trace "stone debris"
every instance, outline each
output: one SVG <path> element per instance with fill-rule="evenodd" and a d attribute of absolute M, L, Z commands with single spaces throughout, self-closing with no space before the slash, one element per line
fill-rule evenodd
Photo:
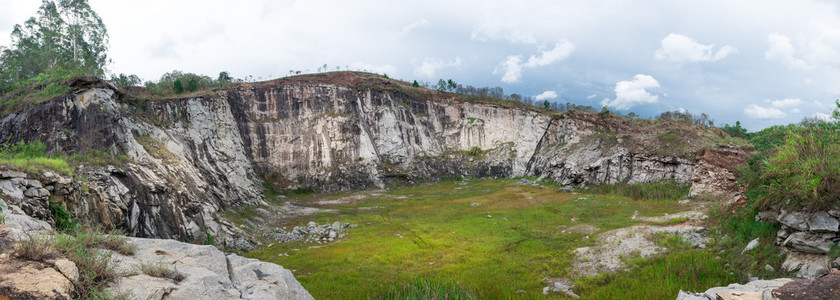
<path fill-rule="evenodd" d="M 295 226 L 291 231 L 287 231 L 281 228 L 275 228 L 273 232 L 264 234 L 267 237 L 277 241 L 278 243 L 282 243 L 300 241 L 311 243 L 319 243 L 332 242 L 345 236 L 347 232 L 345 229 L 350 228 L 355 228 L 355 224 L 346 223 L 342 224 L 337 221 L 331 224 L 327 224 L 319 225 L 314 222 L 310 222 L 305 226 Z"/>

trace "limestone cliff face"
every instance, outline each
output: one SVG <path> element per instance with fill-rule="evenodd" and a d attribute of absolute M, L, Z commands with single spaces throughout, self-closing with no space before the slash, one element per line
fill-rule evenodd
<path fill-rule="evenodd" d="M 88 153 L 94 150 L 128 159 L 108 167 L 101 163 L 78 168 L 76 176 L 40 175 L 47 194 L 25 198 L 42 204 L 18 206 L 46 208 L 45 199 L 61 202 L 80 218 L 125 230 L 134 236 L 195 240 L 207 233 L 218 236 L 235 236 L 238 231 L 219 217 L 217 211 L 230 207 L 254 205 L 262 202 L 262 178 L 271 178 L 271 184 L 286 189 L 309 187 L 327 191 L 361 189 L 374 185 L 458 176 L 483 177 L 542 176 L 571 186 L 628 181 L 632 183 L 670 179 L 714 185 L 697 179 L 698 171 L 715 172 L 716 163 L 697 168 L 704 156 L 695 157 L 694 148 L 672 152 L 662 151 L 662 143 L 675 142 L 673 136 L 692 139 L 693 125 L 655 138 L 641 139 L 646 129 L 622 118 L 580 113 L 553 115 L 500 102 L 492 103 L 467 101 L 460 96 L 404 86 L 400 82 L 377 78 L 373 84 L 323 79 L 319 80 L 283 80 L 253 84 L 243 84 L 190 99 L 150 101 L 129 100 L 108 84 L 94 80 L 78 83 L 73 93 L 39 105 L 25 113 L 8 116 L 0 122 L 0 140 L 8 142 L 41 140 L 53 151 Z"/>

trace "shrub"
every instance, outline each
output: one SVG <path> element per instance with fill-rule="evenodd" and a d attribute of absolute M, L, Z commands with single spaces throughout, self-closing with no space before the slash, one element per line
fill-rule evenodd
<path fill-rule="evenodd" d="M 180 94 L 184 92 L 184 88 L 180 78 L 178 79 L 176 79 L 173 84 L 173 90 L 174 90 L 176 94 Z"/>
<path fill-rule="evenodd" d="M 55 221 L 56 229 L 60 231 L 67 231 L 75 229 L 77 225 L 76 220 L 72 217 L 71 213 L 66 210 L 60 203 L 48 200 L 48 206 L 50 210 Z"/>
<path fill-rule="evenodd" d="M 22 240 L 18 243 L 17 247 L 14 252 L 14 255 L 22 259 L 43 262 L 45 259 L 53 257 L 55 253 L 52 239 L 48 236 L 35 235 L 34 236 L 27 232 L 26 233 L 28 239 Z"/>
<path fill-rule="evenodd" d="M 776 208 L 784 206 L 793 209 L 803 209 L 813 210 L 826 209 L 840 205 L 840 193 L 834 192 L 840 189 L 840 149 L 836 146 L 840 141 L 840 133 L 835 124 L 822 122 L 807 126 L 795 125 L 779 128 L 768 128 L 756 134 L 752 141 L 761 153 L 749 161 L 749 166 L 743 170 L 743 181 L 748 184 L 747 197 L 757 202 L 759 208 Z"/>

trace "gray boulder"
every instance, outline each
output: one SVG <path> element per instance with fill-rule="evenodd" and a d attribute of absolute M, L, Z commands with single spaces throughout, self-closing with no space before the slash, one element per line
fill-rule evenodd
<path fill-rule="evenodd" d="M 294 278 L 289 271 L 275 264 L 242 258 L 235 255 L 227 255 L 213 246 L 188 244 L 172 240 L 129 238 L 129 242 L 135 246 L 135 256 L 126 256 L 114 253 L 113 258 L 120 272 L 137 274 L 120 279 L 112 286 L 110 290 L 131 294 L 140 299 L 161 299 L 162 295 L 171 300 L 222 299 L 313 299 Z M 179 281 L 168 279 L 151 277 L 137 272 L 142 264 L 161 264 L 170 267 L 185 277 Z M 274 295 L 264 297 L 260 295 Z"/>
<path fill-rule="evenodd" d="M 823 254 L 827 253 L 833 244 L 831 241 L 824 239 L 818 235 L 811 234 L 807 232 L 797 232 L 792 234 L 784 241 L 782 245 L 803 253 Z"/>
<path fill-rule="evenodd" d="M 808 226 L 810 231 L 817 232 L 837 232 L 840 225 L 840 221 L 837 219 L 831 216 L 825 211 L 820 211 L 810 215 L 807 221 Z"/>
<path fill-rule="evenodd" d="M 235 254 L 229 254 L 227 258 L 231 267 L 231 278 L 234 284 L 241 292 L 241 299 L 314 299 L 294 277 L 290 271 L 276 264 L 264 262 L 254 259 L 243 258 Z"/>
<path fill-rule="evenodd" d="M 779 215 L 778 221 L 783 224 L 787 226 L 795 229 L 799 231 L 807 231 L 808 229 L 807 219 L 805 214 L 801 212 L 796 212 L 784 213 Z"/>
<path fill-rule="evenodd" d="M 794 251 L 788 251 L 786 258 L 782 265 L 782 269 L 788 272 L 798 271 L 795 277 L 806 278 L 813 278 L 821 276 L 828 273 L 829 269 L 829 260 L 826 255 L 818 254 L 811 254 Z"/>

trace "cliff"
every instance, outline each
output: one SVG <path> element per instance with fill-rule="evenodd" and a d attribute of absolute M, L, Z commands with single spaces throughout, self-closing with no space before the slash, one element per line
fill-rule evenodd
<path fill-rule="evenodd" d="M 237 236 L 237 231 L 216 214 L 224 208 L 261 204 L 263 182 L 279 189 L 313 188 L 326 191 L 351 190 L 394 183 L 462 176 L 473 177 L 541 176 L 572 186 L 624 182 L 649 182 L 669 179 L 697 185 L 695 192 L 725 190 L 734 185 L 734 165 L 718 163 L 720 157 L 733 157 L 737 163 L 749 155 L 744 149 L 726 146 L 728 137 L 719 130 L 672 121 L 632 120 L 612 115 L 574 112 L 560 114 L 500 99 L 459 95 L 412 87 L 407 83 L 362 73 L 340 72 L 325 74 L 301 76 L 253 84 L 241 84 L 182 99 L 150 100 L 125 93 L 107 83 L 88 78 L 71 82 L 74 92 L 38 105 L 24 113 L 8 115 L 0 123 L 0 141 L 9 142 L 42 140 L 50 151 L 71 154 L 105 153 L 110 157 L 124 157 L 119 163 L 99 162 L 78 168 L 74 176 L 42 173 L 26 179 L 10 175 L 0 179 L 0 184 L 18 195 L 11 204 L 43 211 L 47 206 L 46 199 L 61 203 L 81 219 L 127 230 L 132 236 L 202 240 L 206 233 L 217 236 Z M 22 195 L 37 185 L 43 186 L 39 193 Z"/>

